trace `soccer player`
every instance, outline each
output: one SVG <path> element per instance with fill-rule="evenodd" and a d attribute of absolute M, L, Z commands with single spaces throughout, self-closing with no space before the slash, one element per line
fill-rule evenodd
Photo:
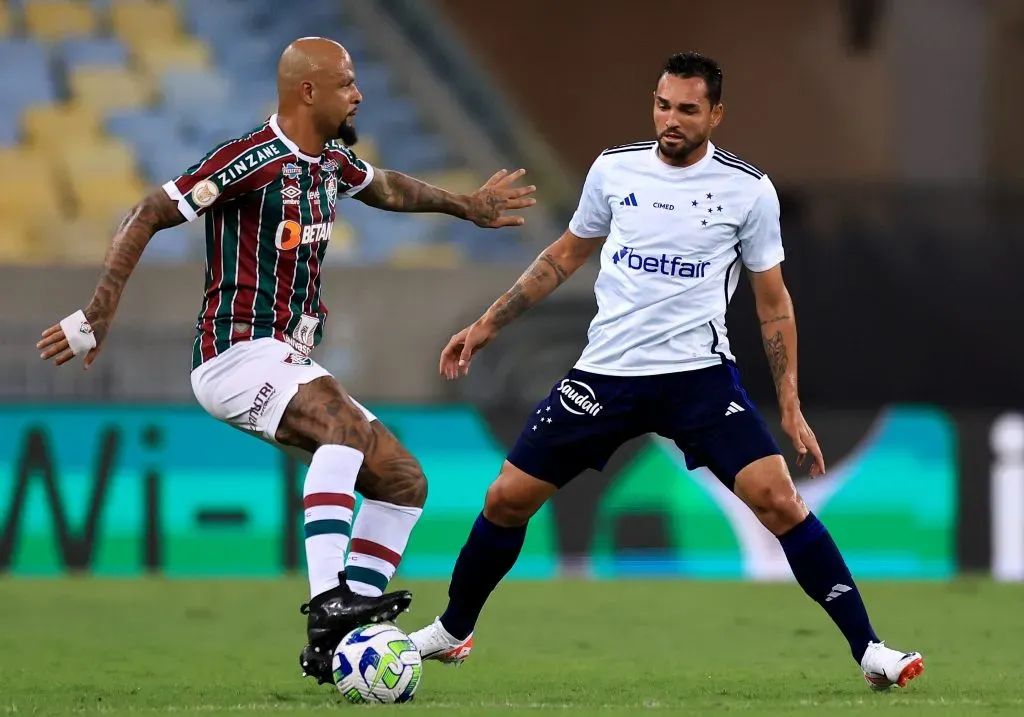
<path fill-rule="evenodd" d="M 535 408 L 486 495 L 485 503 L 453 568 L 447 610 L 431 624 L 411 635 L 424 658 L 459 664 L 471 653 L 474 626 L 490 593 L 515 562 L 523 544 L 527 522 L 553 493 L 587 468 L 601 469 L 622 442 L 648 432 L 671 438 L 684 453 L 689 468 L 707 467 L 740 498 L 780 541 L 798 583 L 825 610 L 844 635 L 869 684 L 876 689 L 901 686 L 924 670 L 921 654 L 890 649 L 874 633 L 855 581 L 827 530 L 802 502 L 778 447 L 740 382 L 725 324 L 727 304 L 737 287 L 741 264 L 748 272 L 785 431 L 795 446 L 798 464 L 809 458 L 812 478 L 826 471 L 820 448 L 802 413 L 797 388 L 797 335 L 792 301 L 783 280 L 779 201 L 772 183 L 760 169 L 711 143 L 710 134 L 722 122 L 722 74 L 716 62 L 694 53 L 672 55 L 664 67 L 654 92 L 653 115 L 657 139 L 613 147 L 602 152 L 590 169 L 570 226 L 478 320 L 452 337 L 440 356 L 440 372 L 450 380 L 468 372 L 473 357 L 502 329 L 557 288 L 595 252 L 600 251 L 600 271 L 594 287 L 599 308 L 589 330 L 589 342 L 578 361 Z"/>
<path fill-rule="evenodd" d="M 90 304 L 43 332 L 41 357 L 61 365 L 83 352 L 86 370 L 96 359 L 110 330 L 124 287 L 151 237 L 162 229 L 206 217 L 206 282 L 192 353 L 191 381 L 198 403 L 214 417 L 297 456 L 309 466 L 304 484 L 305 544 L 311 600 L 301 607 L 306 614 L 308 643 L 299 659 L 305 671 L 322 683 L 331 681 L 330 654 L 343 635 L 361 624 L 395 619 L 412 601 L 409 591 L 382 594 L 398 565 L 426 498 L 426 480 L 416 459 L 309 354 L 320 341 L 327 312 L 320 295 L 320 271 L 340 197 L 351 197 L 386 211 L 447 213 L 486 227 L 517 226 L 524 220 L 506 211 L 532 206 L 534 187 L 515 185 L 525 171 L 499 172 L 472 195 L 456 195 L 391 170 L 373 169 L 350 149 L 357 142 L 354 122 L 361 100 L 351 59 L 341 44 L 322 38 L 301 38 L 285 49 L 278 67 L 279 111 L 248 134 L 221 144 L 183 174 L 146 197 L 125 216 L 107 252 L 102 273 Z M 355 490 L 365 499 L 353 525 Z"/>

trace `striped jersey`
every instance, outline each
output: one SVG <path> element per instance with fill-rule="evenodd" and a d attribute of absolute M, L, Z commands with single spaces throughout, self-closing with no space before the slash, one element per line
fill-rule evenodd
<path fill-rule="evenodd" d="M 305 154 L 281 131 L 274 114 L 261 126 L 243 136 L 223 143 L 163 188 L 189 222 L 205 216 L 206 242 L 206 285 L 193 351 L 192 369 L 237 343 L 270 336 L 286 342 L 305 355 L 319 343 L 328 311 L 321 298 L 319 274 L 334 223 L 337 198 L 353 196 L 371 182 L 374 169 L 339 142 L 330 142 L 318 158 Z"/>
<path fill-rule="evenodd" d="M 739 281 L 740 264 L 754 272 L 766 271 L 783 261 L 779 200 L 772 183 L 761 170 L 709 142 L 706 155 L 689 167 L 673 167 L 660 160 L 655 141 L 647 141 L 608 149 L 596 159 L 588 174 L 569 230 L 578 237 L 594 239 L 607 237 L 600 255 L 600 268 L 595 287 L 598 310 L 588 330 L 588 343 L 575 366 L 594 373 L 623 376 L 650 375 L 699 369 L 732 360 L 725 322 L 727 307 Z"/>

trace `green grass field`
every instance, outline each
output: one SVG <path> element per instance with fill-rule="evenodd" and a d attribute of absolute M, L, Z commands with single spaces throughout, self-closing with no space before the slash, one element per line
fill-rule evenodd
<path fill-rule="evenodd" d="M 862 584 L 878 631 L 897 648 L 920 650 L 926 657 L 926 673 L 905 689 L 877 695 L 868 690 L 843 641 L 821 610 L 792 585 L 661 582 L 595 582 L 509 583 L 499 588 L 478 628 L 475 652 L 460 669 L 428 663 L 415 702 L 398 707 L 349 706 L 333 689 L 300 679 L 296 656 L 303 643 L 304 618 L 297 610 L 307 586 L 300 580 L 254 582 L 68 579 L 30 581 L 0 580 L 0 714 L 161 714 L 166 713 L 323 715 L 328 711 L 395 710 L 451 715 L 477 715 L 524 711 L 565 714 L 654 714 L 841 715 L 1023 714 L 1024 588 L 969 580 L 946 584 Z M 405 629 L 414 630 L 444 607 L 444 583 L 407 583 L 415 591 L 414 610 L 400 620 Z"/>

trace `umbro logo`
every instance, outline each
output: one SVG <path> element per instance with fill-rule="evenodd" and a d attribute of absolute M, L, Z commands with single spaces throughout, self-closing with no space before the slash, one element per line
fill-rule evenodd
<path fill-rule="evenodd" d="M 289 205 L 297 205 L 301 202 L 299 198 L 303 192 L 296 185 L 288 185 L 281 190 L 282 204 Z"/>
<path fill-rule="evenodd" d="M 628 206 L 637 207 L 638 205 L 636 198 L 634 193 L 631 193 L 618 203 L 622 206 Z"/>
<path fill-rule="evenodd" d="M 727 416 L 735 414 L 747 410 L 735 402 L 730 402 L 730 403 L 724 415 Z"/>

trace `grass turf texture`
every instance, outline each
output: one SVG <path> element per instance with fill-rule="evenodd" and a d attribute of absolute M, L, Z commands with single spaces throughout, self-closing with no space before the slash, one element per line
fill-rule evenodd
<path fill-rule="evenodd" d="M 305 581 L 198 581 L 61 579 L 31 580 L 0 579 L 0 714 L 255 714 L 322 715 L 327 711 L 400 710 L 404 714 L 484 715 L 517 711 L 571 715 L 681 714 L 816 715 L 919 715 L 1024 714 L 1021 669 L 1024 587 L 964 579 L 949 584 L 865 583 L 861 586 L 878 631 L 896 648 L 923 652 L 927 671 L 905 689 L 877 695 L 868 690 L 841 637 L 821 610 L 794 585 L 685 582 L 512 582 L 499 587 L 480 623 L 472 657 L 459 669 L 427 662 L 417 698 L 410 705 L 361 707 L 348 705 L 332 688 L 301 679 L 296 657 L 304 642 L 304 618 L 297 610 L 306 593 Z M 419 627 L 444 608 L 445 583 L 395 583 L 414 590 L 413 610 L 399 621 L 408 632 Z"/>

